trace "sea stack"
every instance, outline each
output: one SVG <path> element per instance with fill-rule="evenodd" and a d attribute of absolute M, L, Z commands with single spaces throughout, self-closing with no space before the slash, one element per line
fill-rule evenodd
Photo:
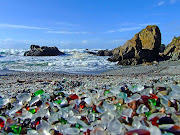
<path fill-rule="evenodd" d="M 152 62 L 159 59 L 159 50 L 161 43 L 161 33 L 159 27 L 155 25 L 150 25 L 146 27 L 146 28 L 135 34 L 135 36 L 131 39 L 125 42 L 126 43 L 122 46 L 119 46 L 119 47 L 112 50 L 110 51 L 114 54 L 113 55 L 110 59 L 109 57 L 108 60 L 114 62 L 118 61 L 118 64 L 121 65 L 135 65 L 144 63 L 148 62 Z"/>
<path fill-rule="evenodd" d="M 30 46 L 31 50 L 30 51 L 26 51 L 24 54 L 24 56 L 54 56 L 63 55 L 64 53 L 60 51 L 59 51 L 57 47 L 50 47 L 44 46 L 40 47 L 39 45 L 32 45 Z"/>

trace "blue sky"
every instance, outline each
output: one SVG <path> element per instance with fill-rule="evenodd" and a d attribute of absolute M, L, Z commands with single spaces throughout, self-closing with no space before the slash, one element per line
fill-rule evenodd
<path fill-rule="evenodd" d="M 56 46 L 60 49 L 77 48 L 92 48 L 111 49 L 124 44 L 128 40 L 132 38 L 135 34 L 148 25 L 156 24 L 160 28 L 162 36 L 162 43 L 169 44 L 174 36 L 180 36 L 180 0 L 0 0 L 0 48 L 29 48 L 30 44 L 35 44 L 51 46 Z"/>

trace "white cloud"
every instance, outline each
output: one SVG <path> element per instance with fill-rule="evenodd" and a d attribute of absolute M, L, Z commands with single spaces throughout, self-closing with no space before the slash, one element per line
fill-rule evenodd
<path fill-rule="evenodd" d="M 127 28 L 121 28 L 116 31 L 120 32 L 131 31 L 143 28 L 141 27 L 131 27 Z"/>
<path fill-rule="evenodd" d="M 159 1 L 157 4 L 157 6 L 161 6 L 165 4 L 174 4 L 180 0 L 165 0 L 167 1 L 164 0 L 163 1 Z"/>
<path fill-rule="evenodd" d="M 113 33 L 118 31 L 115 30 L 109 30 L 104 33 Z"/>
<path fill-rule="evenodd" d="M 49 30 L 49 28 L 36 27 L 21 25 L 7 24 L 0 24 L 0 28 L 9 28 L 22 29 L 29 29 L 42 30 Z"/>
<path fill-rule="evenodd" d="M 75 24 L 74 24 L 66 22 L 58 22 L 56 24 L 61 26 L 72 27 L 76 27 L 81 25 Z"/>
<path fill-rule="evenodd" d="M 86 40 L 82 40 L 81 43 L 83 44 L 87 44 L 89 42 Z"/>
<path fill-rule="evenodd" d="M 161 6 L 165 4 L 165 1 L 161 1 L 156 5 Z"/>
<path fill-rule="evenodd" d="M 173 4 L 177 2 L 177 0 L 170 0 L 170 4 Z"/>
<path fill-rule="evenodd" d="M 78 32 L 66 31 L 47 31 L 47 33 L 51 33 L 60 34 L 88 34 L 88 32 L 80 32 L 82 31 Z"/>
<path fill-rule="evenodd" d="M 104 33 L 110 33 L 119 32 L 123 32 L 137 30 L 143 28 L 139 26 L 137 27 L 127 27 L 129 28 L 125 27 L 127 28 L 122 28 L 114 30 L 109 30 Z"/>
<path fill-rule="evenodd" d="M 143 26 L 152 25 L 157 25 L 161 23 L 142 23 L 144 24 L 139 24 L 139 26 Z"/>

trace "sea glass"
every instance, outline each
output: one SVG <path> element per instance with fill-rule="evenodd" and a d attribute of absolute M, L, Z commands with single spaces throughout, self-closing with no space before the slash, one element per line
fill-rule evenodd
<path fill-rule="evenodd" d="M 124 92 L 120 92 L 119 95 L 119 97 L 124 99 L 125 100 L 127 96 L 128 95 Z"/>
<path fill-rule="evenodd" d="M 61 100 L 55 100 L 54 102 L 58 104 L 59 104 L 63 101 Z"/>
<path fill-rule="evenodd" d="M 149 110 L 145 105 L 142 104 L 137 108 L 136 113 L 139 114 L 146 112 L 150 111 Z"/>
<path fill-rule="evenodd" d="M 140 129 L 134 129 L 136 130 L 132 130 L 125 133 L 125 135 L 151 135 L 149 131 L 148 130 Z M 160 135 L 159 133 L 158 135 Z"/>
<path fill-rule="evenodd" d="M 107 129 L 111 132 L 115 134 L 120 134 L 122 130 L 122 124 L 118 121 L 120 120 L 114 119 L 109 123 L 108 124 Z"/>
<path fill-rule="evenodd" d="M 151 126 L 149 129 L 149 130 L 151 134 L 152 135 L 161 135 L 161 130 L 156 126 Z"/>
<path fill-rule="evenodd" d="M 104 93 L 104 95 L 106 95 L 110 93 L 110 91 L 109 90 L 105 90 Z"/>
<path fill-rule="evenodd" d="M 140 85 L 135 85 L 128 88 L 133 92 L 139 92 L 143 90 L 144 90 L 144 86 Z"/>
<path fill-rule="evenodd" d="M 67 120 L 66 120 L 62 117 L 61 116 L 60 122 L 64 124 L 67 124 Z"/>
<path fill-rule="evenodd" d="M 20 134 L 22 127 L 16 125 L 12 125 L 11 128 L 15 134 Z"/>
<path fill-rule="evenodd" d="M 6 117 L 0 116 L 0 126 L 1 128 L 0 129 L 4 127 L 6 123 L 7 119 L 5 118 Z"/>
<path fill-rule="evenodd" d="M 71 128 L 66 128 L 64 131 L 65 134 L 70 134 L 75 135 L 79 134 L 80 130 L 78 128 L 70 127 Z"/>
<path fill-rule="evenodd" d="M 27 131 L 27 135 L 38 135 L 38 132 L 35 130 L 31 130 L 33 129 Z"/>
<path fill-rule="evenodd" d="M 36 96 L 40 95 L 44 93 L 44 90 L 40 89 L 42 90 L 37 90 L 36 93 L 35 91 L 33 95 Z"/>
<path fill-rule="evenodd" d="M 70 99 L 73 100 L 80 98 L 75 94 L 71 94 L 73 95 L 70 95 Z"/>
<path fill-rule="evenodd" d="M 28 93 L 20 93 L 17 95 L 17 99 L 21 102 L 26 102 L 24 101 L 29 102 L 31 99 L 31 95 Z"/>
<path fill-rule="evenodd" d="M 9 104 L 9 99 L 7 98 L 0 98 L 0 107 L 6 105 L 8 102 Z"/>
<path fill-rule="evenodd" d="M 133 110 L 130 108 L 126 108 L 128 109 L 123 110 L 122 115 L 124 116 L 131 117 L 132 115 Z"/>
<path fill-rule="evenodd" d="M 149 117 L 151 114 L 151 112 L 145 112 L 146 117 Z"/>
<path fill-rule="evenodd" d="M 36 111 L 36 109 L 30 109 L 29 112 L 31 112 L 33 115 Z"/>
<path fill-rule="evenodd" d="M 155 107 L 156 105 L 156 100 L 154 99 L 148 99 L 148 101 L 154 105 Z"/>
<path fill-rule="evenodd" d="M 141 95 L 139 94 L 133 94 L 131 97 L 132 100 L 136 100 L 136 101 L 140 99 L 141 97 Z"/>

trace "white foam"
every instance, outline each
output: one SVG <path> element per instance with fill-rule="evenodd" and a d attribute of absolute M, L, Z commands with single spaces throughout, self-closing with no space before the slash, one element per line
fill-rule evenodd
<path fill-rule="evenodd" d="M 87 72 L 94 71 L 107 70 L 117 68 L 116 63 L 114 63 L 107 61 L 107 57 L 96 56 L 91 54 L 88 54 L 86 50 L 82 49 L 63 49 L 60 51 L 65 52 L 66 55 L 61 56 L 43 57 L 24 57 L 23 55 L 26 50 L 20 49 L 1 49 L 0 51 L 2 56 L 4 56 L 0 58 L 0 70 L 4 69 L 20 71 L 39 72 L 52 72 L 56 71 L 73 72 L 84 72 L 89 71 Z M 94 51 L 92 50 L 88 50 L 89 51 Z"/>

